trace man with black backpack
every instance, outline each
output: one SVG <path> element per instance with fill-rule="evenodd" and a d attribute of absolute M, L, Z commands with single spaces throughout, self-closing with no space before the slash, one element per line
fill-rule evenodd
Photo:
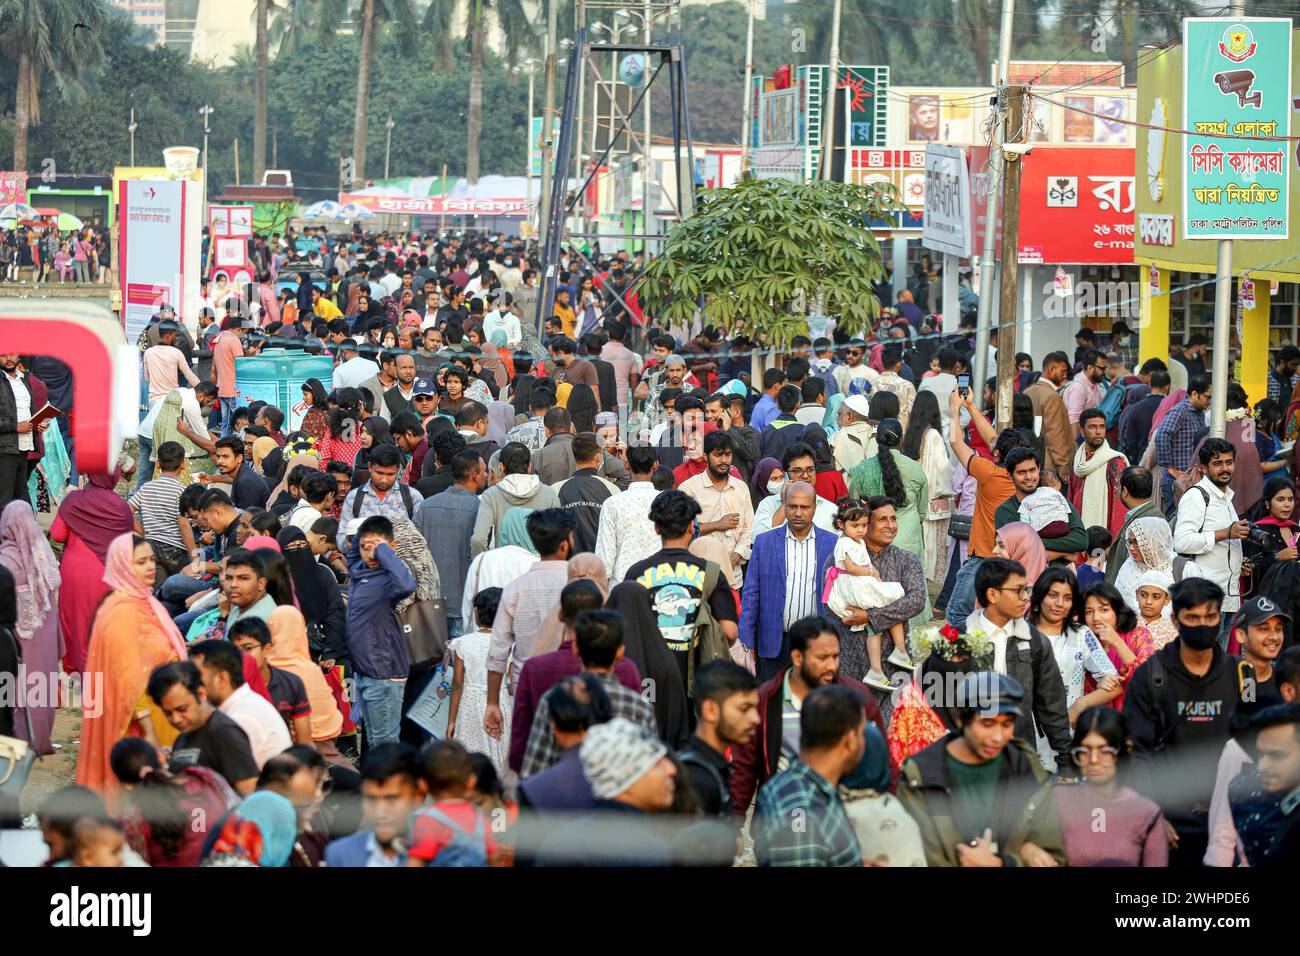
<path fill-rule="evenodd" d="M 1230 725 L 1242 695 L 1234 659 L 1217 645 L 1224 598 L 1223 590 L 1211 580 L 1197 577 L 1179 581 L 1172 587 L 1172 609 L 1179 636 L 1138 667 L 1129 681 L 1123 711 L 1134 745 L 1133 759 L 1134 787 L 1159 803 L 1168 822 L 1171 866 L 1199 866 L 1208 844 L 1208 817 L 1219 755 L 1230 734 Z"/>
<path fill-rule="evenodd" d="M 694 694 L 697 721 L 694 735 L 678 753 L 678 758 L 705 815 L 731 821 L 734 817 L 731 793 L 731 765 L 725 751 L 750 744 L 759 724 L 758 682 L 747 670 L 730 661 L 718 660 L 703 666 L 696 674 Z"/>
<path fill-rule="evenodd" d="M 337 541 L 340 552 L 347 554 L 351 535 L 361 522 L 374 515 L 381 515 L 392 520 L 400 517 L 411 518 L 424 498 L 418 491 L 398 480 L 403 463 L 401 453 L 395 445 L 384 443 L 375 445 L 369 456 L 369 482 L 349 492 L 343 504 Z"/>

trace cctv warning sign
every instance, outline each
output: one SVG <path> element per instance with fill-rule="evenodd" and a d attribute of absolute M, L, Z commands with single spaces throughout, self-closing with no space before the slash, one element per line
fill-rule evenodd
<path fill-rule="evenodd" d="M 1280 239 L 1288 237 L 1289 149 L 1285 139 L 1290 133 L 1292 20 L 1268 18 L 1192 18 L 1184 21 L 1183 77 L 1184 99 L 1182 148 L 1185 237 L 1191 239 Z"/>

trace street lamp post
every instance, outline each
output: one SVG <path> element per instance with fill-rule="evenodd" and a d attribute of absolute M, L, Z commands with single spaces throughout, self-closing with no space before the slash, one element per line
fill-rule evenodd
<path fill-rule="evenodd" d="M 210 124 L 210 116 L 215 110 L 206 103 L 199 111 L 204 120 L 202 161 L 203 171 L 203 216 L 201 222 L 206 223 L 209 191 L 208 186 L 208 163 Z"/>
<path fill-rule="evenodd" d="M 133 168 L 135 164 L 135 133 L 138 127 L 135 118 L 135 110 L 131 107 L 130 114 L 130 120 L 128 128 L 130 139 L 130 164 Z"/>
<path fill-rule="evenodd" d="M 385 170 L 384 177 L 387 181 L 389 177 L 390 158 L 391 152 L 392 131 L 396 125 L 391 115 L 387 119 L 385 126 L 387 131 L 385 161 Z"/>
<path fill-rule="evenodd" d="M 531 209 L 533 199 L 532 194 L 533 163 L 536 145 L 534 133 L 535 79 L 537 62 L 530 58 L 523 61 L 521 65 L 514 68 L 514 72 L 525 71 L 528 76 L 528 86 L 527 113 L 528 117 L 527 134 L 526 168 L 525 172 L 527 209 Z M 531 211 L 527 214 L 531 218 Z"/>

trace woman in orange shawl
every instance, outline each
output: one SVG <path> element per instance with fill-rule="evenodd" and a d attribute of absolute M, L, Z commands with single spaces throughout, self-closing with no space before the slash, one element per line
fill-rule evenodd
<path fill-rule="evenodd" d="M 319 664 L 313 662 L 310 655 L 306 621 L 302 613 L 293 605 L 281 605 L 272 612 L 267 621 L 272 639 L 266 657 L 267 663 L 273 667 L 292 673 L 301 680 L 307 693 L 311 709 L 310 720 L 312 738 L 318 750 L 325 758 L 341 765 L 350 766 L 338 751 L 335 741 L 343 729 L 343 715 L 326 680 Z"/>
<path fill-rule="evenodd" d="M 111 811 L 122 788 L 110 765 L 111 748 L 123 737 L 143 737 L 157 748 L 169 747 L 178 735 L 146 693 L 147 680 L 156 667 L 188 657 L 184 641 L 165 608 L 151 595 L 156 567 L 152 548 L 145 539 L 129 533 L 115 538 L 108 547 L 104 580 L 111 590 L 96 611 L 90 640 L 83 695 L 84 709 L 76 782 L 102 793 Z"/>

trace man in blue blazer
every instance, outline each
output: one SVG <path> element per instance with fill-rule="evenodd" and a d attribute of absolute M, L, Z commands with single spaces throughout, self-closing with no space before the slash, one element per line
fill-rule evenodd
<path fill-rule="evenodd" d="M 790 624 L 806 616 L 823 613 L 822 595 L 825 579 L 824 569 L 833 554 L 838 535 L 813 525 L 816 497 L 813 486 L 805 482 L 791 482 L 782 490 L 786 520 L 784 524 L 755 537 L 742 592 L 739 639 L 757 655 L 757 678 L 762 682 L 790 666 L 789 648 L 785 635 Z"/>

